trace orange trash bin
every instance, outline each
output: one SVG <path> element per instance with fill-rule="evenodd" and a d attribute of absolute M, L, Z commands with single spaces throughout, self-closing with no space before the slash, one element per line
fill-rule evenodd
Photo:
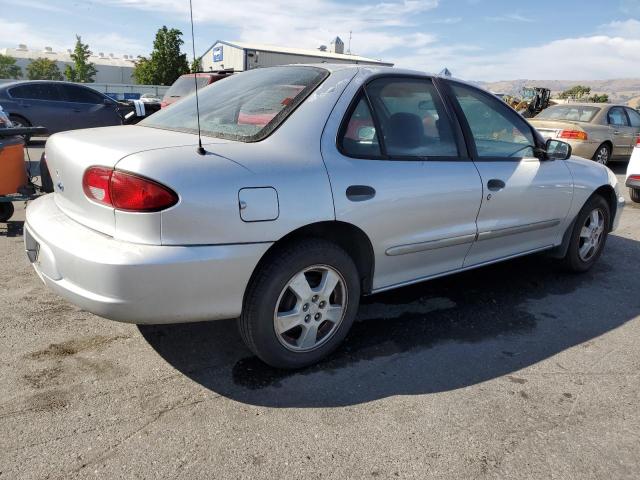
<path fill-rule="evenodd" d="M 0 195 L 7 195 L 17 193 L 19 188 L 26 185 L 28 181 L 24 158 L 24 140 L 20 137 L 9 137 L 7 138 L 0 138 Z"/>

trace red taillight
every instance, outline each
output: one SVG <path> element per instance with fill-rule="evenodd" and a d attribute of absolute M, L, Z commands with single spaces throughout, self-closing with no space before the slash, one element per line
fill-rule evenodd
<path fill-rule="evenodd" d="M 133 174 L 101 167 L 89 167 L 83 177 L 83 189 L 88 198 L 100 203 L 122 210 L 140 212 L 150 212 L 163 210 L 177 204 L 178 196 L 170 189 L 154 181 Z"/>
<path fill-rule="evenodd" d="M 95 201 L 108 205 L 112 205 L 110 193 L 110 183 L 113 170 L 108 168 L 100 167 L 91 167 L 85 171 L 83 178 L 83 189 L 86 196 Z"/>
<path fill-rule="evenodd" d="M 160 104 L 161 109 L 166 107 L 170 104 L 167 102 L 162 101 Z"/>
<path fill-rule="evenodd" d="M 636 147 L 640 148 L 640 136 L 638 136 L 636 140 Z"/>
<path fill-rule="evenodd" d="M 586 132 L 582 131 L 574 130 L 562 130 L 560 133 L 559 138 L 579 140 L 587 140 L 588 136 Z"/>

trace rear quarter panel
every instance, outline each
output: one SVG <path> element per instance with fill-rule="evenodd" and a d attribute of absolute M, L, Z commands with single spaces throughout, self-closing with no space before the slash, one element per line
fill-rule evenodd
<path fill-rule="evenodd" d="M 356 73 L 356 69 L 334 71 L 289 117 L 280 127 L 264 140 L 253 143 L 215 140 L 204 136 L 206 156 L 198 155 L 193 146 L 143 152 L 126 157 L 117 164 L 117 168 L 148 176 L 172 188 L 181 197 L 178 204 L 162 213 L 161 238 L 164 245 L 216 244 L 272 242 L 305 225 L 335 219 L 333 200 L 328 176 L 320 151 L 320 138 L 328 116 L 343 90 Z M 279 215 L 275 220 L 246 222 L 241 219 L 238 194 L 242 188 L 273 187 L 277 192 Z"/>

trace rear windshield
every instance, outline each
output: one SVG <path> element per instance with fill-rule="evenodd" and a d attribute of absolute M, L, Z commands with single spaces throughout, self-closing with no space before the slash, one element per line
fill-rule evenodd
<path fill-rule="evenodd" d="M 556 105 L 558 106 L 553 106 L 543 111 L 534 118 L 536 119 L 551 120 L 562 120 L 584 122 L 590 122 L 601 109 L 597 107 L 572 105 Z"/>
<path fill-rule="evenodd" d="M 199 92 L 200 120 L 202 135 L 244 141 L 257 141 L 265 137 L 282 122 L 294 108 L 328 76 L 328 71 L 318 67 L 289 66 L 258 69 L 237 74 L 216 82 Z M 139 123 L 146 126 L 193 133 L 197 133 L 196 99 L 194 94 L 180 102 L 158 112 Z"/>
<path fill-rule="evenodd" d="M 195 91 L 195 84 L 197 81 L 198 88 L 202 88 L 208 85 L 210 80 L 209 76 L 201 76 L 197 77 L 194 83 L 194 76 L 181 76 L 170 87 L 165 94 L 164 98 L 179 98 L 187 95 Z"/>

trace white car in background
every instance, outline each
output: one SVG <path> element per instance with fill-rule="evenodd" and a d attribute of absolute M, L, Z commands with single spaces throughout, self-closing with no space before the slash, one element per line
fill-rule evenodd
<path fill-rule="evenodd" d="M 626 185 L 629 189 L 631 200 L 637 203 L 640 203 L 640 136 L 636 139 L 636 144 L 627 168 L 626 181 Z"/>

